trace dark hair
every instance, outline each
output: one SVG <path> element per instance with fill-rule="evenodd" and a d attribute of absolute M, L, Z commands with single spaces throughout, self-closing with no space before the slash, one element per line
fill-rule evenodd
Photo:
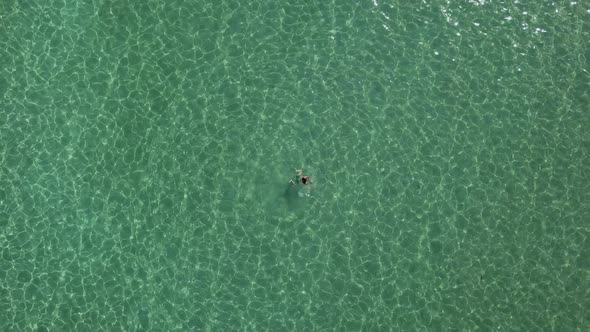
<path fill-rule="evenodd" d="M 301 176 L 301 181 L 303 184 L 307 184 L 306 183 L 309 179 L 309 177 L 308 176 L 304 176 L 302 178 Z"/>

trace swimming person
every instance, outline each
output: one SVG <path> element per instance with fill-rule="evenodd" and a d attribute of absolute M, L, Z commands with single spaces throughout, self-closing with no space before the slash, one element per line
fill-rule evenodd
<path fill-rule="evenodd" d="M 288 181 L 292 184 L 296 184 L 299 182 L 303 183 L 304 185 L 308 184 L 312 184 L 311 179 L 309 176 L 302 176 L 302 169 L 296 169 L 296 175 L 291 179 Z"/>

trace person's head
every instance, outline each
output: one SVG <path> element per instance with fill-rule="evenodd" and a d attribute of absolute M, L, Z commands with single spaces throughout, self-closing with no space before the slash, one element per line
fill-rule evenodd
<path fill-rule="evenodd" d="M 307 184 L 307 183 L 309 180 L 309 176 L 303 176 L 302 178 L 301 176 L 301 181 L 303 184 Z"/>

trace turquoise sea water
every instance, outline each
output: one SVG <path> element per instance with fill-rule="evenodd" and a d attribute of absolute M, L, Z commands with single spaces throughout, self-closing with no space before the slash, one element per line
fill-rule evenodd
<path fill-rule="evenodd" d="M 452 0 L 430 2 L 389 0 L 335 1 L 124 1 L 18 1 L 0 0 L 0 331 L 121 331 L 468 331 L 588 331 L 590 324 L 590 8 L 589 2 Z M 298 167 L 315 180 L 307 196 L 287 183 Z"/>

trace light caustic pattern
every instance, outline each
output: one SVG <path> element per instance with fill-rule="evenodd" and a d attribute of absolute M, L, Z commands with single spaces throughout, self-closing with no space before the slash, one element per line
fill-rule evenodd
<path fill-rule="evenodd" d="M 210 1 L 121 1 L 0 3 L 0 330 L 138 330 L 281 331 L 548 330 L 565 331 L 588 328 L 590 265 L 589 241 L 590 199 L 588 137 L 590 8 L 587 3 L 466 1 L 431 4 L 397 1 Z M 300 167 L 315 180 L 307 196 L 300 195 L 303 185 L 289 186 L 288 181 Z"/>

